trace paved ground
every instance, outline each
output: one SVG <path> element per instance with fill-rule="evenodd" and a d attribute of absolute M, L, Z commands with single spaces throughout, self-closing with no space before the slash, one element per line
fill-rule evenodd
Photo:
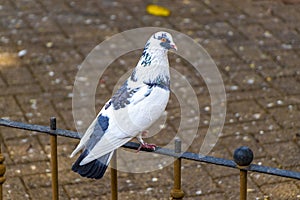
<path fill-rule="evenodd" d="M 0 116 L 14 120 L 38 124 L 48 125 L 49 116 L 57 116 L 58 127 L 75 130 L 72 114 L 72 92 L 73 84 L 78 67 L 88 53 L 98 44 L 106 38 L 116 33 L 133 28 L 148 26 L 159 26 L 173 29 L 189 35 L 203 46 L 209 53 L 217 64 L 225 84 L 228 99 L 226 123 L 222 132 L 222 136 L 210 154 L 216 156 L 231 159 L 234 149 L 242 145 L 247 145 L 253 149 L 255 156 L 253 163 L 293 170 L 300 171 L 300 67 L 300 4 L 284 4 L 279 1 L 243 1 L 229 0 L 224 2 L 213 0 L 155 1 L 160 5 L 168 7 L 172 12 L 171 16 L 165 18 L 148 15 L 145 10 L 146 5 L 152 1 L 88 1 L 55 0 L 51 1 L 33 0 L 0 0 Z M 51 199 L 49 159 L 49 138 L 43 135 L 1 127 L 0 130 L 3 150 L 6 160 L 7 170 L 6 174 L 7 180 L 4 185 L 4 199 Z M 182 180 L 187 199 L 238 199 L 238 171 L 221 167 L 184 161 Z M 101 181 L 90 181 L 70 171 L 72 161 L 68 156 L 76 144 L 76 140 L 65 138 L 59 138 L 59 157 L 60 195 L 61 199 L 109 199 L 109 171 Z M 158 171 L 142 174 L 119 173 L 119 199 L 168 199 L 172 184 L 172 166 Z M 300 199 L 300 182 L 251 172 L 249 179 L 248 191 L 249 199 Z M 198 95 L 201 110 L 199 135 L 189 150 L 198 153 L 202 134 L 207 130 L 210 113 L 210 98 L 203 80 L 192 71 L 188 64 L 171 53 L 170 58 L 172 65 L 187 77 Z M 124 56 L 112 64 L 101 82 L 96 101 L 97 110 L 111 94 L 113 86 L 121 75 L 134 65 L 138 57 L 137 53 L 132 56 Z M 173 134 L 179 119 L 177 101 L 173 96 L 168 110 L 169 116 L 165 133 Z M 155 142 L 165 143 L 160 139 Z"/>

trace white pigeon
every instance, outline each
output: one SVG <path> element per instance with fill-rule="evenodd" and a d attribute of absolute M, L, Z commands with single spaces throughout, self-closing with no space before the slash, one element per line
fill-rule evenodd
<path fill-rule="evenodd" d="M 72 157 L 82 149 L 84 148 L 82 153 L 72 167 L 73 171 L 78 173 L 84 177 L 99 179 L 103 177 L 108 165 L 115 150 L 129 141 L 136 137 L 141 144 L 140 148 L 155 150 L 156 145 L 145 143 L 142 138 L 142 134 L 161 116 L 165 109 L 169 98 L 170 90 L 170 79 L 169 64 L 167 52 L 171 49 L 178 50 L 170 34 L 166 32 L 157 32 L 150 37 L 145 46 L 141 57 L 137 65 L 131 75 L 106 104 L 101 110 L 95 119 L 84 134 L 75 150 L 72 153 L 70 157 Z"/>

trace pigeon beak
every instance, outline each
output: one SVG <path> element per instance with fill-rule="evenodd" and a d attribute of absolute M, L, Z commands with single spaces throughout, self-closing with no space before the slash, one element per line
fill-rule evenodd
<path fill-rule="evenodd" d="M 173 43 L 170 44 L 170 49 L 174 49 L 173 50 L 177 51 L 177 46 Z"/>

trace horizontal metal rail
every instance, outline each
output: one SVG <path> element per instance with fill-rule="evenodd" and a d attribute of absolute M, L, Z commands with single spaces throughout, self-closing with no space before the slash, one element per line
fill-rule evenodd
<path fill-rule="evenodd" d="M 2 126 L 20 129 L 31 131 L 34 131 L 48 134 L 67 137 L 78 139 L 82 138 L 81 137 L 81 134 L 77 132 L 62 129 L 50 130 L 52 129 L 48 126 L 37 125 L 29 124 L 21 122 L 13 121 L 4 119 L 0 119 L 0 126 Z"/>
<path fill-rule="evenodd" d="M 173 149 L 162 148 L 158 147 L 155 151 L 151 151 L 151 153 L 154 153 L 183 159 L 192 160 L 199 162 L 209 163 L 212 164 L 231 168 L 240 169 L 240 167 L 232 160 L 207 156 L 190 152 L 175 153 Z M 49 126 L 35 125 L 19 122 L 4 119 L 0 119 L 0 126 L 4 126 L 14 128 L 26 130 L 39 132 L 48 134 L 53 135 L 68 137 L 77 139 L 81 139 L 81 134 L 77 132 L 61 129 L 51 130 Z M 259 165 L 252 164 L 242 169 L 244 170 L 272 175 L 289 178 L 300 180 L 300 172 L 293 171 L 276 168 Z M 129 142 L 121 147 L 137 150 L 139 147 L 139 143 Z M 146 150 L 141 149 L 144 151 Z"/>

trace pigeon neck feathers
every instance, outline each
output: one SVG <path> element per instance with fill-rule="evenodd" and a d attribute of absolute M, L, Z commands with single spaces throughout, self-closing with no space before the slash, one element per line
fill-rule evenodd
<path fill-rule="evenodd" d="M 157 86 L 169 90 L 169 83 L 170 77 L 168 56 L 167 53 L 169 49 L 176 49 L 175 45 L 170 34 L 165 32 L 159 32 L 152 35 L 148 41 L 145 46 L 141 57 L 139 61 L 130 78 L 128 83 L 134 85 L 146 84 L 150 86 Z"/>
<path fill-rule="evenodd" d="M 144 50 L 143 54 L 135 70 L 134 74 L 135 78 L 133 78 L 137 83 L 154 84 L 160 85 L 162 83 L 165 85 L 167 85 L 169 81 L 170 77 L 169 68 L 169 64 L 166 50 L 162 49 L 153 48 L 153 49 L 149 48 L 149 49 Z M 147 58 L 150 57 L 150 59 Z"/>

